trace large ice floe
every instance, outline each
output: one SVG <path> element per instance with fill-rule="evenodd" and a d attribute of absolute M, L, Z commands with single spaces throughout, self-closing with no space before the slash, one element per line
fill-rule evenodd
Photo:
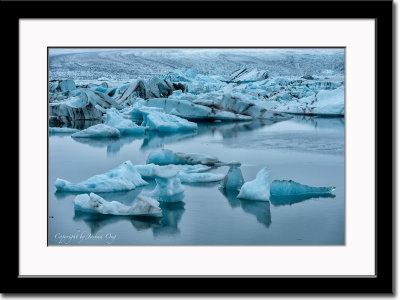
<path fill-rule="evenodd" d="M 148 156 L 147 160 L 147 164 L 167 165 L 171 164 L 180 165 L 194 165 L 199 164 L 209 166 L 219 166 L 226 165 L 226 163 L 222 162 L 216 157 L 202 154 L 192 153 L 173 152 L 172 150 L 164 149 L 156 152 L 151 152 Z"/>
<path fill-rule="evenodd" d="M 97 124 L 81 131 L 79 131 L 71 135 L 74 138 L 106 138 L 119 137 L 120 135 L 120 131 L 116 128 L 107 125 L 101 124 Z"/>
<path fill-rule="evenodd" d="M 74 202 L 75 210 L 77 210 L 88 213 L 95 213 L 109 215 L 122 215 L 141 216 L 162 217 L 162 211 L 159 206 L 159 202 L 149 197 L 139 195 L 135 199 L 132 205 L 126 205 L 121 203 L 117 201 L 107 201 L 101 197 L 91 192 L 90 195 L 86 194 L 80 194 L 75 197 Z"/>
<path fill-rule="evenodd" d="M 117 167 L 103 174 L 96 175 L 78 183 L 72 183 L 62 179 L 56 178 L 55 184 L 57 191 L 78 192 L 114 192 L 131 190 L 139 186 L 147 185 L 148 183 L 142 179 L 142 178 L 131 161 L 126 161 Z"/>
<path fill-rule="evenodd" d="M 145 127 L 141 126 L 139 126 L 130 120 L 124 118 L 122 114 L 117 110 L 114 108 L 110 108 L 112 109 L 108 109 L 105 115 L 106 119 L 104 124 L 115 128 L 118 129 L 121 135 L 136 134 L 143 134 L 145 131 Z"/>
<path fill-rule="evenodd" d="M 237 197 L 239 198 L 251 200 L 268 201 L 270 197 L 270 170 L 267 168 L 263 168 L 257 173 L 256 177 L 253 181 L 245 182 L 241 188 L 239 193 Z"/>
<path fill-rule="evenodd" d="M 153 167 L 155 179 L 157 184 L 154 190 L 149 193 L 149 197 L 150 196 L 160 201 L 165 202 L 180 202 L 183 198 L 184 189 L 179 178 L 178 179 L 179 168 L 175 166 L 170 165 L 168 166 L 155 166 Z"/>
<path fill-rule="evenodd" d="M 153 130 L 163 132 L 191 131 L 197 130 L 197 124 L 193 122 L 187 120 L 174 115 L 163 113 L 165 112 L 154 111 L 150 111 L 142 110 L 143 117 L 143 121 L 142 126 L 146 126 L 149 130 Z"/>

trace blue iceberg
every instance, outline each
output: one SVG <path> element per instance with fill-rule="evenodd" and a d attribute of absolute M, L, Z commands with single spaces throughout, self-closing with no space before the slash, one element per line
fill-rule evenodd
<path fill-rule="evenodd" d="M 251 200 L 268 201 L 270 197 L 270 172 L 268 168 L 262 168 L 257 174 L 255 180 L 244 183 L 240 190 L 238 197 L 239 198 Z"/>
<path fill-rule="evenodd" d="M 86 180 L 79 183 L 74 183 L 61 179 L 57 178 L 55 182 L 56 189 L 59 191 L 76 192 L 115 192 L 131 190 L 139 186 L 149 184 L 145 181 L 144 181 L 136 169 L 132 164 L 131 161 L 126 161 L 117 167 L 103 174 L 93 176 Z"/>
<path fill-rule="evenodd" d="M 313 187 L 306 185 L 301 184 L 291 180 L 274 180 L 270 186 L 270 190 L 271 196 L 288 196 L 311 195 L 323 195 L 332 194 L 336 187 Z"/>

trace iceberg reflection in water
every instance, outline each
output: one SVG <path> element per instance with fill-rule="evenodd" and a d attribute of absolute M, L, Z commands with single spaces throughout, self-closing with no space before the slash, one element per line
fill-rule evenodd
<path fill-rule="evenodd" d="M 270 203 L 267 201 L 260 201 L 240 199 L 237 198 L 239 192 L 235 190 L 227 190 L 219 188 L 222 194 L 227 198 L 229 203 L 232 208 L 241 207 L 243 211 L 251 215 L 255 216 L 258 222 L 268 227 L 271 225 L 271 218 Z"/>

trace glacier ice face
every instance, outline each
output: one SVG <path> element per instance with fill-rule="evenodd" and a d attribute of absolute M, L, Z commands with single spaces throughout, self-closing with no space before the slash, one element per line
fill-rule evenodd
<path fill-rule="evenodd" d="M 154 130 L 162 132 L 166 132 L 189 131 L 193 131 L 197 129 L 197 124 L 193 122 L 187 120 L 174 115 L 163 113 L 165 112 L 151 111 L 150 112 L 143 110 L 143 121 L 142 126 L 146 126 L 150 130 Z"/>
<path fill-rule="evenodd" d="M 186 173 L 182 171 L 178 173 L 178 177 L 181 181 L 183 183 L 201 183 L 216 182 L 220 181 L 225 177 L 223 174 L 209 173 L 208 172 L 204 173 Z"/>
<path fill-rule="evenodd" d="M 166 166 L 157 166 L 153 167 L 155 178 L 157 184 L 154 190 L 149 193 L 150 196 L 160 201 L 165 202 L 178 202 L 183 199 L 184 189 L 179 178 L 177 176 L 179 169 L 178 167 L 171 165 Z"/>
<path fill-rule="evenodd" d="M 162 150 L 155 152 L 150 153 L 147 159 L 147 164 L 153 163 L 159 165 L 167 165 L 171 164 L 180 165 L 193 165 L 200 164 L 210 166 L 220 166 L 226 164 L 222 162 L 216 157 L 200 154 L 193 154 L 195 153 L 190 154 L 179 152 L 174 152 L 170 150 L 166 149 L 162 149 Z"/>
<path fill-rule="evenodd" d="M 116 109 L 112 108 L 113 109 L 108 109 L 106 113 L 106 118 L 105 125 L 107 125 L 115 128 L 118 129 L 121 135 L 134 134 L 142 134 L 145 132 L 145 128 L 143 126 L 139 126 L 133 122 L 124 118 Z"/>
<path fill-rule="evenodd" d="M 107 125 L 101 124 L 97 124 L 81 131 L 77 132 L 73 134 L 72 135 L 73 138 L 102 138 L 119 137 L 120 135 L 120 131 L 116 128 Z"/>
<path fill-rule="evenodd" d="M 93 176 L 84 181 L 77 183 L 72 183 L 62 179 L 56 178 L 55 184 L 57 191 L 78 192 L 115 192 L 131 190 L 139 186 L 149 184 L 145 181 L 144 181 L 136 169 L 132 164 L 131 161 L 126 161 L 117 167 L 103 174 Z"/>
<path fill-rule="evenodd" d="M 227 174 L 221 184 L 222 188 L 229 190 L 235 190 L 239 191 L 243 185 L 245 181 L 244 181 L 242 173 L 240 169 L 240 166 L 234 165 L 235 166 L 231 166 Z"/>
<path fill-rule="evenodd" d="M 272 196 L 284 196 L 307 195 L 323 195 L 332 194 L 336 187 L 313 187 L 306 185 L 301 184 L 297 182 L 290 180 L 273 180 L 270 186 L 270 192 Z"/>
<path fill-rule="evenodd" d="M 147 197 L 143 196 L 137 196 L 132 205 L 128 206 L 116 201 L 112 201 L 110 202 L 105 200 L 101 197 L 91 192 L 90 195 L 86 194 L 77 195 L 74 200 L 75 209 L 84 212 L 91 213 L 95 213 L 109 215 L 124 215 L 141 216 L 162 217 L 162 211 L 157 200 Z"/>
<path fill-rule="evenodd" d="M 230 77 L 229 82 L 241 83 L 245 83 L 250 82 L 259 81 L 267 79 L 269 76 L 269 72 L 266 70 L 261 70 L 245 68 L 241 68 L 233 72 Z"/>
<path fill-rule="evenodd" d="M 270 197 L 270 172 L 268 168 L 262 168 L 257 174 L 255 180 L 244 183 L 240 190 L 238 197 L 239 198 L 251 200 L 268 201 Z"/>

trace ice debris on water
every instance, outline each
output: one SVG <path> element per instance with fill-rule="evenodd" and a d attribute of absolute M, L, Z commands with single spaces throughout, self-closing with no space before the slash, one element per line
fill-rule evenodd
<path fill-rule="evenodd" d="M 91 192 L 90 195 L 86 194 L 80 194 L 75 197 L 74 202 L 75 210 L 77 210 L 88 213 L 95 213 L 109 215 L 124 215 L 139 216 L 162 217 L 162 211 L 159 206 L 159 202 L 152 198 L 140 195 L 136 197 L 132 205 L 126 205 L 121 203 L 117 201 L 107 201 L 101 197 Z"/>
<path fill-rule="evenodd" d="M 61 179 L 57 178 L 55 182 L 56 189 L 59 191 L 74 192 L 114 192 L 131 190 L 139 186 L 147 185 L 148 184 L 140 175 L 133 164 L 128 160 L 117 167 L 103 174 L 96 175 L 78 183 L 74 183 Z"/>
<path fill-rule="evenodd" d="M 147 111 L 143 110 L 143 121 L 142 126 L 146 126 L 149 130 L 153 130 L 163 132 L 191 131 L 198 129 L 197 128 L 197 124 L 195 123 L 171 114 L 167 114 L 163 112 L 155 111 Z"/>
<path fill-rule="evenodd" d="M 49 134 L 72 134 L 78 132 L 79 130 L 74 128 L 60 127 L 49 127 Z"/>

